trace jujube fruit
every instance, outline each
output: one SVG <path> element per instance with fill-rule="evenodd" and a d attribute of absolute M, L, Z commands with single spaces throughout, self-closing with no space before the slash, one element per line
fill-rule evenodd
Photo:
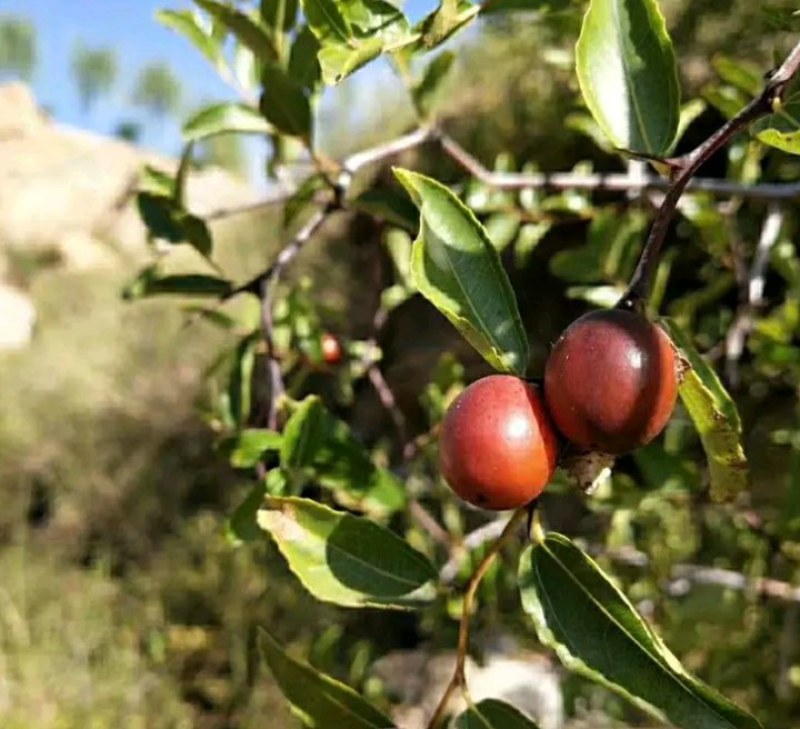
<path fill-rule="evenodd" d="M 549 413 L 558 431 L 568 440 L 582 449 L 617 455 L 628 452 L 648 443 L 662 431 L 670 418 L 676 401 L 678 360 L 675 349 L 664 331 L 638 313 L 626 310 L 612 309 L 591 312 L 579 318 L 564 331 L 554 346 L 545 367 L 544 393 Z"/>
<path fill-rule="evenodd" d="M 550 479 L 557 461 L 557 439 L 537 389 L 519 378 L 508 375 L 491 375 L 472 383 L 450 405 L 441 424 L 439 447 L 441 473 L 454 492 L 466 501 L 484 509 L 501 510 L 516 508 L 529 503 L 540 494 Z"/>
<path fill-rule="evenodd" d="M 343 353 L 341 344 L 338 338 L 329 332 L 322 333 L 320 344 L 323 361 L 329 365 L 335 365 L 340 363 L 343 357 Z"/>

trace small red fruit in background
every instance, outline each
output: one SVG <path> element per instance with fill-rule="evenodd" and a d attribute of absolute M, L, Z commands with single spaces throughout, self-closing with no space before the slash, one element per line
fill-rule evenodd
<path fill-rule="evenodd" d="M 320 343 L 323 361 L 329 365 L 335 365 L 341 363 L 343 356 L 343 352 L 341 344 L 338 338 L 329 332 L 322 333 L 322 335 Z"/>
<path fill-rule="evenodd" d="M 442 422 L 439 443 L 439 452 L 441 473 L 454 492 L 467 502 L 484 509 L 502 510 L 520 507 L 534 500 L 549 482 L 557 461 L 557 438 L 535 387 L 516 377 L 508 375 L 490 375 L 471 384 L 450 405 Z"/>
<path fill-rule="evenodd" d="M 548 410 L 556 427 L 565 438 L 582 449 L 617 455 L 628 452 L 648 443 L 664 429 L 676 403 L 678 362 L 676 351 L 665 332 L 640 314 L 625 310 L 613 309 L 591 312 L 578 319 L 565 330 L 555 345 L 546 364 L 544 390 Z"/>

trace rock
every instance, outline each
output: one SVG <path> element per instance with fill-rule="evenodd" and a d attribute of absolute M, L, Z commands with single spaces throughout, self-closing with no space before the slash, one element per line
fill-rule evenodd
<path fill-rule="evenodd" d="M 564 722 L 563 700 L 558 675 L 547 658 L 535 653 L 517 652 L 514 656 L 490 651 L 483 666 L 467 659 L 466 674 L 471 696 L 475 702 L 488 698 L 496 698 L 513 705 L 533 720 L 537 721 L 541 729 L 562 729 Z M 456 658 L 454 651 L 431 655 L 423 650 L 393 652 L 377 661 L 373 667 L 373 674 L 381 680 L 388 695 L 397 702 L 392 718 L 402 729 L 424 729 L 433 713 L 451 678 Z M 452 713 L 457 714 L 467 708 L 462 698 L 458 697 L 451 707 Z"/>
<path fill-rule="evenodd" d="M 10 286 L 0 283 L 0 350 L 15 350 L 25 348 L 32 338 L 36 319 L 35 308 L 29 297 L 24 293 Z"/>
<path fill-rule="evenodd" d="M 82 267 L 88 263 L 84 250 L 74 255 L 65 250 L 64 238 L 70 236 L 84 248 L 88 239 L 114 245 L 128 254 L 145 252 L 146 231 L 137 214 L 134 195 L 141 167 L 148 162 L 171 172 L 177 168 L 177 161 L 145 152 L 126 142 L 57 125 L 44 117 L 26 86 L 15 84 L 0 88 L 0 240 L 5 247 L 56 249 L 62 252 L 67 265 L 74 260 Z M 208 169 L 191 174 L 187 188 L 187 206 L 201 216 L 213 210 L 255 202 L 258 196 L 247 184 L 220 170 Z"/>

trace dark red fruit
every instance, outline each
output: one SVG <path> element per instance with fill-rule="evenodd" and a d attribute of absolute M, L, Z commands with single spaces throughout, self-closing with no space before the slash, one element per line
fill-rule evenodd
<path fill-rule="evenodd" d="M 557 428 L 565 438 L 582 449 L 603 452 L 614 455 L 626 453 L 649 442 L 663 430 L 673 410 L 677 395 L 677 354 L 670 340 L 662 329 L 635 312 L 614 309 L 592 312 L 581 317 L 567 328 L 556 343 L 546 364 L 544 390 L 548 410 Z"/>
<path fill-rule="evenodd" d="M 334 365 L 338 364 L 342 361 L 343 355 L 342 347 L 339 339 L 329 332 L 326 332 L 322 335 L 320 343 L 323 361 L 329 365 Z"/>
<path fill-rule="evenodd" d="M 472 383 L 451 404 L 442 422 L 439 444 L 441 473 L 454 492 L 466 501 L 484 509 L 502 510 L 520 507 L 530 502 L 540 494 L 549 481 L 556 464 L 557 454 L 557 439 L 542 402 L 535 387 L 516 377 L 507 375 L 492 375 Z"/>

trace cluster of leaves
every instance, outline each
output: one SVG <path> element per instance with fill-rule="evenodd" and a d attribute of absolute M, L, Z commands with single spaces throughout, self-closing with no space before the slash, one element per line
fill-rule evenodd
<path fill-rule="evenodd" d="M 279 286 L 274 267 L 239 286 L 217 268 L 209 224 L 187 210 L 184 191 L 194 143 L 222 133 L 260 134 L 272 143 L 271 173 L 306 158 L 317 170 L 286 199 L 284 216 L 289 251 L 306 244 L 297 225 L 317 215 L 351 208 L 382 220 L 386 250 L 394 263 L 395 283 L 382 292 L 380 319 L 418 292 L 433 303 L 494 370 L 524 376 L 529 373 L 532 349 L 501 255 L 512 245 L 517 266 L 525 267 L 554 224 L 574 216 L 591 219 L 586 243 L 551 256 L 550 273 L 568 283 L 568 295 L 601 306 L 612 306 L 623 292 L 640 250 L 648 218 L 639 206 L 598 208 L 591 195 L 567 189 L 556 194 L 512 193 L 473 180 L 461 189 L 463 199 L 437 180 L 403 168 L 394 171 L 419 213 L 398 192 L 375 188 L 351 197 L 352 164 L 331 162 L 314 144 L 315 111 L 324 85 L 334 85 L 377 57 L 385 54 L 408 81 L 410 96 L 423 129 L 434 121 L 436 95 L 456 56 L 441 52 L 415 79 L 416 59 L 442 44 L 482 13 L 520 9 L 520 3 L 446 1 L 416 25 L 384 0 L 263 0 L 257 9 L 210 0 L 194 0 L 200 11 L 163 11 L 160 20 L 188 38 L 220 72 L 242 91 L 244 102 L 211 105 L 185 123 L 186 150 L 175 177 L 148 169 L 138 194 L 139 211 L 152 236 L 156 258 L 126 290 L 129 297 L 171 294 L 211 297 L 221 303 L 247 296 L 254 308 L 238 320 L 212 307 L 191 311 L 231 331 L 236 345 L 222 356 L 214 372 L 225 381 L 210 417 L 233 466 L 254 476 L 252 491 L 230 519 L 230 537 L 241 544 L 268 533 L 299 580 L 314 597 L 343 607 L 441 610 L 447 589 L 434 545 L 407 525 L 408 540 L 397 535 L 417 499 L 444 500 L 432 468 L 430 438 L 403 443 L 404 463 L 396 468 L 387 449 L 369 449 L 317 394 L 299 397 L 305 376 L 319 366 L 318 340 L 323 327 L 309 286 L 299 286 L 280 299 L 263 288 Z M 688 672 L 603 569 L 576 542 L 558 534 L 540 534 L 519 558 L 518 591 L 540 642 L 553 649 L 566 666 L 606 686 L 658 717 L 681 727 L 759 727 L 759 722 Z M 675 54 L 655 0 L 593 0 L 585 14 L 576 48 L 577 77 L 590 114 L 582 127 L 595 138 L 605 134 L 606 146 L 658 159 L 670 153 L 703 106 L 694 102 L 681 107 Z M 682 429 L 679 441 L 696 437 L 706 453 L 710 496 L 716 504 L 734 504 L 748 485 L 741 424 L 734 402 L 695 346 L 720 320 L 694 327 L 697 312 L 726 292 L 713 277 L 727 252 L 719 208 L 698 194 L 682 212 L 700 237 L 708 259 L 705 285 L 670 303 L 671 318 L 663 322 L 687 361 L 680 396 L 697 435 Z M 290 656 L 264 631 L 260 650 L 298 716 L 313 727 L 392 727 L 391 719 L 355 691 Z M 778 246 L 776 268 L 789 284 L 786 301 L 759 322 L 751 340 L 757 368 L 791 367 L 780 357 L 781 338 L 791 337 L 797 317 L 797 260 L 793 251 Z M 758 124 L 755 140 L 738 141 L 731 154 L 731 178 L 751 185 L 767 144 L 794 152 L 792 96 L 784 107 Z M 687 492 L 696 480 L 668 442 L 635 455 L 640 468 L 657 490 Z M 456 727 L 534 727 L 533 721 L 500 701 L 480 702 L 454 721 Z M 598 494 L 597 512 L 612 511 L 608 545 L 629 542 L 635 519 L 647 519 L 643 498 L 634 507 Z M 423 395 L 433 430 L 462 375 L 451 362 Z M 372 338 L 350 343 L 343 381 L 351 384 L 373 369 L 382 356 Z M 161 263 L 174 244 L 189 244 L 212 272 L 165 274 Z M 731 61 L 717 59 L 719 75 L 738 93 L 758 92 L 751 75 Z M 674 255 L 662 260 L 650 304 L 657 308 L 666 299 Z M 708 88 L 705 101 L 731 114 L 731 95 Z M 528 2 L 521 8 L 542 14 L 571 4 Z M 509 159 L 500 159 L 496 170 L 514 173 Z M 664 530 L 672 528 L 663 510 L 655 510 Z M 447 527 L 461 531 L 465 520 L 460 514 Z M 624 475 L 613 482 L 624 496 Z M 672 556 L 662 556 L 661 568 L 670 568 Z M 267 388 L 258 385 L 277 369 Z"/>

